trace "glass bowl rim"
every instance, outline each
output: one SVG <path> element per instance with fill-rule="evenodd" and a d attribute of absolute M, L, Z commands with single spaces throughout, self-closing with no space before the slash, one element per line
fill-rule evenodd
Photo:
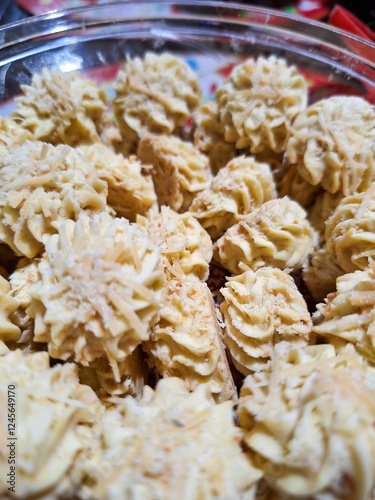
<path fill-rule="evenodd" d="M 363 48 L 367 47 L 375 51 L 375 43 L 345 30 L 337 27 L 296 14 L 289 13 L 281 10 L 249 4 L 244 4 L 236 2 L 227 2 L 224 0 L 179 0 L 178 2 L 174 0 L 165 0 L 161 1 L 155 0 L 126 0 L 124 1 L 114 1 L 88 6 L 83 6 L 60 10 L 53 10 L 49 12 L 6 24 L 0 27 L 0 35 L 11 31 L 16 28 L 25 27 L 29 25 L 37 25 L 46 21 L 66 18 L 73 14 L 88 14 L 97 12 L 104 9 L 110 9 L 116 7 L 133 4 L 138 6 L 142 5 L 158 5 L 190 7 L 206 7 L 237 11 L 258 13 L 266 16 L 270 15 L 278 18 L 296 22 L 302 26 L 304 25 L 317 28 L 324 32 L 342 36 L 346 39 L 353 41 L 363 46 Z M 15 38 L 12 41 L 13 45 L 22 40 Z M 202 15 L 192 15 L 198 18 L 206 16 L 203 12 Z M 221 16 L 217 15 L 218 19 L 225 20 L 225 16 Z M 128 19 L 125 14 L 119 21 Z M 329 45 L 336 45 L 331 40 Z M 158 19 L 157 15 L 149 18 L 153 18 Z M 0 49 L 4 46 L 0 42 Z M 36 36 L 35 32 L 30 36 Z M 61 30 L 62 35 L 65 30 Z M 341 48 L 338 44 L 336 48 Z M 245 20 L 240 23 L 244 24 Z M 375 68 L 375 60 L 373 64 Z"/>

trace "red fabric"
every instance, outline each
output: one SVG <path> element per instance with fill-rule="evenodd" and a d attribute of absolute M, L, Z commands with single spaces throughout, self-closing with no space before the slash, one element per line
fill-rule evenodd
<path fill-rule="evenodd" d="M 357 17 L 349 11 L 343 7 L 338 5 L 335 5 L 331 12 L 328 20 L 329 24 L 340 28 L 362 37 L 375 43 L 375 32 L 373 31 L 364 23 Z"/>
<path fill-rule="evenodd" d="M 308 18 L 316 20 L 322 20 L 328 17 L 333 2 L 329 0 L 298 0 L 296 7 L 296 12 L 301 15 Z"/>

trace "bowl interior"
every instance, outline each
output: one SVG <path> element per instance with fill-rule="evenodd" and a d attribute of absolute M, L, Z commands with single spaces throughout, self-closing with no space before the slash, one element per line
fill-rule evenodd
<path fill-rule="evenodd" d="M 198 74 L 205 99 L 212 98 L 217 87 L 230 72 L 234 65 L 250 56 L 275 54 L 298 66 L 309 82 L 311 102 L 336 94 L 360 95 L 375 103 L 375 45 L 342 31 L 277 11 L 222 2 L 122 2 L 53 13 L 22 21 L 0 29 L 0 114 L 8 114 L 12 108 L 12 98 L 20 93 L 20 85 L 29 83 L 33 74 L 41 71 L 43 67 L 59 68 L 65 72 L 77 70 L 108 87 L 108 93 L 112 91 L 109 85 L 128 56 L 142 55 L 148 51 L 161 52 L 169 51 L 184 58 Z"/>

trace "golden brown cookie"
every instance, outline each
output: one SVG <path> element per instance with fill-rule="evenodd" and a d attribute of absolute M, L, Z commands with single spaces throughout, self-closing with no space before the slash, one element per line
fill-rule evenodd
<path fill-rule="evenodd" d="M 220 402 L 236 397 L 236 389 L 228 365 L 222 340 L 222 335 L 211 294 L 206 284 L 195 281 L 168 281 L 165 287 L 161 306 L 159 312 L 159 320 L 152 329 L 150 340 L 143 346 L 150 357 L 150 363 L 155 365 L 158 372 L 162 377 L 178 377 L 182 379 L 190 391 L 202 384 L 207 383 L 216 401 Z"/>
<path fill-rule="evenodd" d="M 119 73 L 115 84 L 116 96 L 114 100 L 114 111 L 122 134 L 131 149 L 135 150 L 137 142 L 148 134 L 171 134 L 186 123 L 191 113 L 198 105 L 201 93 L 197 76 L 182 59 L 167 53 L 159 55 L 147 52 L 143 60 L 137 57 L 133 59 L 128 58 L 123 70 Z"/>
<path fill-rule="evenodd" d="M 11 321 L 9 317 L 16 311 L 19 306 L 19 304 L 17 300 L 13 298 L 9 292 L 10 286 L 7 280 L 0 275 L 0 341 L 16 340 L 20 337 L 21 331 L 19 327 Z"/>
<path fill-rule="evenodd" d="M 360 97 L 350 96 L 334 96 L 320 101 L 300 113 L 295 119 L 290 130 L 290 137 L 287 144 L 287 153 L 289 161 L 298 165 L 298 172 L 313 186 L 321 186 L 327 191 L 333 194 L 340 191 L 346 196 L 358 191 L 365 191 L 375 178 L 375 110 L 369 103 Z"/>
<path fill-rule="evenodd" d="M 276 268 L 265 267 L 255 271 L 249 270 L 242 274 L 228 279 L 226 286 L 220 290 L 225 299 L 220 305 L 225 325 L 224 332 L 224 342 L 237 369 L 244 375 L 264 369 L 271 359 L 275 346 L 280 342 L 285 341 L 294 346 L 305 346 L 309 340 L 312 324 L 305 300 L 298 290 L 292 278 L 287 273 Z"/>
<path fill-rule="evenodd" d="M 22 85 L 23 95 L 15 99 L 16 109 L 11 116 L 25 129 L 31 132 L 35 140 L 45 141 L 55 145 L 60 144 L 66 144 L 74 147 L 80 145 L 100 142 L 116 150 L 122 148 L 122 140 L 120 132 L 110 118 L 107 106 L 107 100 L 105 91 L 98 88 L 94 82 L 81 76 L 79 72 L 64 73 L 58 69 L 50 70 L 44 68 L 41 74 L 34 74 L 30 85 Z"/>
<path fill-rule="evenodd" d="M 144 499 L 174 499 L 177 493 L 187 500 L 230 498 L 241 498 L 241 494 L 249 494 L 249 489 L 257 482 L 261 475 L 258 469 L 253 465 L 249 456 L 240 449 L 241 431 L 234 425 L 231 401 L 217 405 L 212 398 L 208 385 L 202 385 L 190 394 L 180 379 L 171 378 L 158 381 L 155 391 L 146 386 L 139 401 L 130 397 L 125 398 L 114 408 L 106 411 L 103 420 L 103 451 L 94 456 L 88 470 L 89 487 L 87 497 L 113 499 L 138 497 Z"/>
<path fill-rule="evenodd" d="M 259 456 L 259 467 L 263 470 L 266 483 L 282 498 L 349 500 L 371 498 L 374 486 L 375 442 L 374 380 L 361 358 L 351 348 L 336 357 L 333 346 L 323 345 L 294 349 L 286 349 L 280 344 L 267 370 L 247 377 L 241 390 L 238 414 L 240 426 L 248 432 L 244 439 L 247 446 Z"/>
<path fill-rule="evenodd" d="M 0 156 L 0 241 L 7 243 L 17 255 L 32 258 L 39 254 L 50 236 L 57 233 L 60 226 L 66 220 L 76 220 L 81 212 L 89 216 L 102 212 L 106 209 L 107 187 L 106 183 L 101 181 L 94 167 L 87 162 L 85 158 L 74 149 L 67 146 L 53 146 L 45 143 L 28 141 L 21 146 L 12 148 L 7 155 Z"/>
<path fill-rule="evenodd" d="M 188 210 L 195 196 L 209 186 L 211 181 L 211 176 L 207 157 L 194 148 L 192 144 L 176 137 L 160 136 L 148 136 L 140 141 L 137 154 L 139 159 L 145 164 L 149 164 L 152 166 L 151 171 L 155 189 L 158 198 L 159 206 L 166 205 L 178 212 L 184 212 Z"/>
<path fill-rule="evenodd" d="M 78 222 L 66 221 L 60 229 L 59 234 L 51 237 L 47 243 L 45 254 L 38 266 L 41 279 L 28 290 L 32 300 L 26 314 L 35 319 L 35 342 L 47 342 L 50 356 L 65 360 L 72 358 L 86 367 L 97 358 L 107 357 L 117 381 L 121 378 L 117 363 L 129 356 L 141 342 L 149 338 L 149 329 L 159 307 L 164 281 L 163 273 L 158 270 L 159 252 L 150 240 L 143 228 L 124 219 L 114 219 L 105 212 L 91 219 L 81 217 Z"/>
<path fill-rule="evenodd" d="M 336 279 L 345 273 L 330 256 L 327 251 L 325 244 L 324 246 L 313 252 L 310 257 L 310 263 L 303 271 L 303 280 L 313 297 L 317 301 L 322 302 L 328 294 L 335 291 L 336 287 Z"/>
<path fill-rule="evenodd" d="M 218 89 L 216 95 L 221 123 L 224 127 L 226 141 L 234 143 L 239 150 L 248 147 L 253 154 L 269 149 L 274 152 L 284 151 L 288 128 L 295 115 L 306 107 L 307 97 L 307 84 L 294 66 L 288 66 L 285 60 L 274 56 L 267 57 L 260 57 L 256 60 L 252 58 L 235 67 L 223 86 Z"/>
<path fill-rule="evenodd" d="M 285 197 L 266 202 L 246 216 L 239 222 L 230 228 L 216 243 L 214 249 L 214 259 L 233 274 L 239 274 L 249 268 L 255 270 L 265 266 L 271 266 L 283 269 L 299 269 L 306 263 L 308 256 L 313 250 L 316 243 L 316 234 L 307 220 L 305 210 L 296 202 Z"/>
<path fill-rule="evenodd" d="M 343 198 L 326 223 L 325 237 L 327 244 L 327 250 L 332 259 L 346 272 L 352 272 L 359 269 L 364 270 L 369 266 L 369 259 L 375 257 L 375 241 L 374 232 L 375 210 L 375 183 L 367 191 L 349 196 Z"/>
<path fill-rule="evenodd" d="M 108 205 L 114 209 L 118 217 L 124 217 L 128 219 L 132 222 L 135 222 L 137 214 L 146 215 L 150 209 L 157 207 L 157 200 L 152 179 L 150 175 L 144 175 L 142 171 L 143 165 L 134 155 L 126 158 L 121 154 L 117 154 L 107 147 L 101 144 L 94 144 L 89 146 L 82 146 L 78 148 L 79 152 L 83 154 L 88 162 L 93 165 L 98 173 L 100 179 L 108 184 L 108 194 L 107 201 Z"/>
<path fill-rule="evenodd" d="M 315 320 L 314 332 L 338 347 L 342 347 L 349 343 L 353 344 L 359 353 L 370 362 L 375 363 L 374 327 L 375 321 L 375 266 L 372 260 L 370 268 L 364 271 L 358 271 L 338 277 L 336 281 L 336 291 L 328 295 L 324 302 L 317 306 L 319 313 Z"/>
<path fill-rule="evenodd" d="M 1 441 L 8 454 L 0 453 L 0 496 L 6 499 L 10 484 L 6 483 L 10 471 L 11 445 L 14 442 L 16 466 L 16 490 L 18 498 L 73 498 L 79 491 L 84 478 L 88 460 L 94 450 L 100 446 L 100 437 L 93 426 L 101 417 L 101 407 L 100 402 L 90 387 L 79 384 L 76 366 L 72 364 L 58 365 L 53 368 L 49 368 L 49 358 L 47 353 L 25 354 L 18 350 L 0 355 L 0 385 L 11 391 L 0 391 L 0 409 L 16 409 L 15 414 L 16 430 L 14 440 L 8 440 L 9 432 L 8 422 L 6 418 L 0 420 Z"/>
<path fill-rule="evenodd" d="M 147 229 L 150 239 L 158 248 L 161 254 L 160 263 L 167 280 L 176 279 L 182 280 L 186 279 L 190 280 L 194 278 L 204 282 L 208 277 L 209 271 L 209 264 L 212 258 L 213 251 L 211 238 L 194 217 L 188 213 L 178 214 L 168 207 L 162 206 L 160 213 L 153 210 L 149 212 L 148 217 L 137 217 L 137 222 Z"/>
<path fill-rule="evenodd" d="M 276 188 L 269 165 L 265 163 L 259 163 L 252 157 L 240 156 L 232 160 L 219 171 L 209 187 L 196 196 L 189 210 L 200 222 L 213 239 L 217 239 L 230 227 L 241 220 L 243 216 L 249 213 L 263 203 L 276 197 Z"/>
<path fill-rule="evenodd" d="M 224 128 L 220 121 L 216 102 L 209 101 L 200 105 L 198 109 L 194 112 L 193 117 L 195 127 L 194 132 L 194 146 L 200 151 L 208 155 L 210 163 L 211 170 L 213 174 L 217 174 L 219 170 L 227 164 L 235 155 L 235 144 L 225 141 L 224 134 Z"/>

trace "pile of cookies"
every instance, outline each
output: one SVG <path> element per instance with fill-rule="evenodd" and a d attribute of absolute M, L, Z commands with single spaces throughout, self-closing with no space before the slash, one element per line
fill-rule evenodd
<path fill-rule="evenodd" d="M 375 109 L 361 97 L 336 96 L 308 105 L 308 84 L 297 68 L 274 56 L 243 60 L 217 90 L 215 102 L 202 102 L 198 77 L 182 59 L 169 54 L 148 53 L 142 58 L 129 58 L 114 83 L 114 99 L 109 103 L 105 92 L 82 75 L 45 69 L 23 88 L 12 116 L 0 118 L 0 494 L 7 499 L 7 385 L 16 386 L 17 496 L 26 499 L 193 499 L 370 500 L 375 493 L 375 132 Z"/>

